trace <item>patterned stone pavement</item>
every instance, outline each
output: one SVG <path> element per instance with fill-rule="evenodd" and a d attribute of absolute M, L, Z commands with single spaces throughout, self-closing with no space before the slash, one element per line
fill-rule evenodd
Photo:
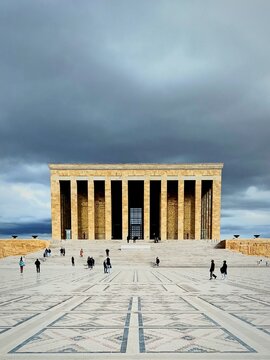
<path fill-rule="evenodd" d="M 270 359 L 270 298 L 269 267 L 251 266 L 250 258 L 246 258 L 233 253 L 223 252 L 220 257 L 222 250 L 215 250 L 221 259 L 226 256 L 229 266 L 229 274 L 227 280 L 222 280 L 217 271 L 218 276 L 217 280 L 209 280 L 208 266 L 210 258 L 205 259 L 205 267 L 153 267 L 151 263 L 143 262 L 134 264 L 121 262 L 121 256 L 112 254 L 113 272 L 109 274 L 103 274 L 102 255 L 96 259 L 97 266 L 92 270 L 86 268 L 84 259 L 76 258 L 76 266 L 72 268 L 69 258 L 63 260 L 58 254 L 42 263 L 40 275 L 36 273 L 33 264 L 36 254 L 27 257 L 24 275 L 19 273 L 17 257 L 0 260 L 1 287 L 0 292 L 0 359 L 84 359 L 88 358 L 97 359 L 119 358 L 128 359 Z M 240 267 L 230 267 L 230 263 L 236 263 L 236 256 Z M 203 264 L 203 253 L 198 263 Z"/>

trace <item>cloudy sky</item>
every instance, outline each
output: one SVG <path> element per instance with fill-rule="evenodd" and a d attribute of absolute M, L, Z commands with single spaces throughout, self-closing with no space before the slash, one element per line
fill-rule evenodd
<path fill-rule="evenodd" d="M 222 198 L 222 238 L 238 233 L 242 237 L 257 234 L 270 237 L 270 48 L 269 44 L 270 26 L 270 0 L 236 0 L 229 1 L 160 0 L 102 0 L 0 0 L 0 235 L 39 233 L 50 237 L 50 195 L 48 163 L 93 162 L 224 162 Z"/>

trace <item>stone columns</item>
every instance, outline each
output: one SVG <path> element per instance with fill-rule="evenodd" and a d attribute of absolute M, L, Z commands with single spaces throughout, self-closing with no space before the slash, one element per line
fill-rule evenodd
<path fill-rule="evenodd" d="M 161 227 L 161 238 L 162 240 L 166 240 L 167 238 L 167 179 L 166 175 L 164 176 L 162 176 L 161 185 L 161 217 L 160 221 Z"/>
<path fill-rule="evenodd" d="M 77 198 L 77 182 L 75 177 L 71 177 L 71 225 L 72 235 L 71 233 L 72 240 L 77 239 L 78 239 L 78 217 Z"/>
<path fill-rule="evenodd" d="M 212 199 L 212 239 L 215 239 L 220 240 L 220 222 L 221 202 L 221 179 L 219 180 L 213 180 Z"/>
<path fill-rule="evenodd" d="M 144 238 L 145 240 L 149 240 L 150 238 L 150 181 L 149 177 L 146 177 L 144 181 Z"/>
<path fill-rule="evenodd" d="M 202 181 L 199 179 L 196 180 L 195 191 L 195 239 L 197 240 L 201 239 L 201 201 L 202 185 Z"/>
<path fill-rule="evenodd" d="M 88 182 L 88 237 L 90 240 L 94 240 L 95 238 L 95 227 L 94 208 L 94 183 L 93 179 L 89 179 Z"/>
<path fill-rule="evenodd" d="M 123 178 L 122 183 L 122 239 L 124 240 L 127 238 L 128 234 L 128 180 L 125 178 Z"/>
<path fill-rule="evenodd" d="M 60 191 L 60 183 L 58 179 L 53 179 L 55 178 L 51 177 L 51 206 L 52 226 L 52 239 L 61 239 L 61 210 Z"/>
<path fill-rule="evenodd" d="M 111 240 L 112 236 L 112 225 L 111 206 L 111 182 L 110 178 L 106 177 L 105 182 L 105 239 L 107 240 Z"/>
<path fill-rule="evenodd" d="M 178 239 L 183 240 L 184 238 L 184 180 L 179 179 L 178 182 Z"/>

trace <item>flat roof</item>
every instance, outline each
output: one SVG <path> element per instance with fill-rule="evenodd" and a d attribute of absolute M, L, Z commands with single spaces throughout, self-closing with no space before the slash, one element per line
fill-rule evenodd
<path fill-rule="evenodd" d="M 109 169 L 118 170 L 152 170 L 156 169 L 165 170 L 191 169 L 222 169 L 224 164 L 222 163 L 195 163 L 181 164 L 177 163 L 173 164 L 149 163 L 117 163 L 105 164 L 99 163 L 85 164 L 81 164 L 77 163 L 75 164 L 48 164 L 50 170 L 111 170 Z"/>

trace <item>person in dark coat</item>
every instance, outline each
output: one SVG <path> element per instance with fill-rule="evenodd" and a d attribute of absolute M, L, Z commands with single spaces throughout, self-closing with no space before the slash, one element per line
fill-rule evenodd
<path fill-rule="evenodd" d="M 111 268 L 112 268 L 110 259 L 111 258 L 107 257 L 106 262 L 107 269 L 107 273 L 111 274 L 109 273 L 111 273 Z"/>
<path fill-rule="evenodd" d="M 222 279 L 225 279 L 227 275 L 227 264 L 225 260 L 223 262 L 222 268 L 221 266 L 220 271 L 222 275 Z"/>
<path fill-rule="evenodd" d="M 212 280 L 213 276 L 216 280 L 217 276 L 214 274 L 215 266 L 214 260 L 211 260 L 210 271 L 209 269 L 210 273 L 210 279 L 208 280 Z"/>
<path fill-rule="evenodd" d="M 105 252 L 106 252 L 106 256 L 109 257 L 109 249 L 106 249 Z"/>
<path fill-rule="evenodd" d="M 71 260 L 72 264 L 72 266 L 75 266 L 75 260 L 73 256 L 72 256 Z"/>
<path fill-rule="evenodd" d="M 160 262 L 159 258 L 157 256 L 156 258 L 156 266 L 159 266 Z"/>
<path fill-rule="evenodd" d="M 104 269 L 104 273 L 107 273 L 107 266 L 106 261 L 105 259 L 103 263 Z"/>
<path fill-rule="evenodd" d="M 40 273 L 40 262 L 38 258 L 37 258 L 35 262 L 36 268 L 37 273 Z"/>

